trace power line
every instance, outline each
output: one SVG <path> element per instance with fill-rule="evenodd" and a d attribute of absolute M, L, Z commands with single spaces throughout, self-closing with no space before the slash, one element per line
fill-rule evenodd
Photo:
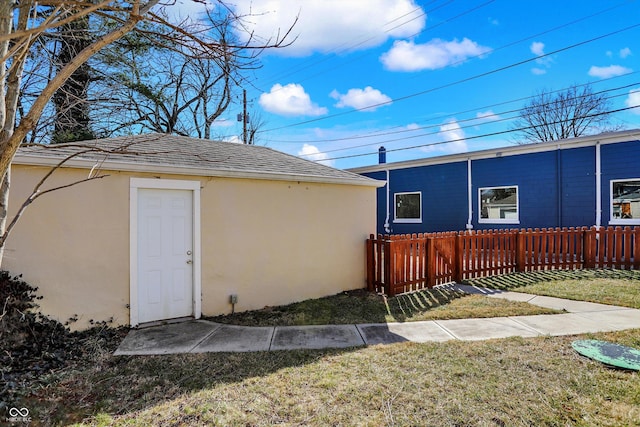
<path fill-rule="evenodd" d="M 352 150 L 359 148 L 368 147 L 376 145 L 387 145 L 394 142 L 405 141 L 412 139 L 441 134 L 448 132 L 446 130 L 438 129 L 440 130 L 399 138 L 391 139 L 353 146 L 329 150 L 321 151 L 317 153 L 299 155 L 302 157 L 307 157 L 321 154 L 325 154 L 334 152 Z M 486 124 L 493 124 L 512 121 L 520 117 L 518 114 L 513 116 L 505 117 L 487 122 Z M 457 127 L 456 130 L 463 130 L 480 126 L 476 123 Z M 481 119 L 475 118 L 460 121 L 456 121 L 457 124 L 467 121 L 476 121 Z M 622 96 L 626 96 L 626 94 L 617 94 L 606 99 L 610 99 Z M 517 112 L 521 110 L 511 110 L 510 112 L 498 113 L 495 115 Z M 443 125 L 433 125 L 422 129 L 441 127 Z"/>
<path fill-rule="evenodd" d="M 585 44 L 629 30 L 639 25 L 633 25 L 628 27 L 590 39 L 556 50 L 552 52 L 512 64 L 454 82 L 437 87 L 432 88 L 392 100 L 391 102 L 399 101 L 421 95 L 458 84 L 479 78 L 491 74 L 537 60 L 538 59 L 554 55 L 560 52 L 580 46 Z M 507 44 L 491 51 L 494 52 L 532 38 L 558 30 L 605 13 L 619 7 L 628 2 L 623 2 L 591 14 L 539 33 L 535 35 Z M 411 129 L 394 132 L 385 131 L 345 138 L 338 138 L 331 140 L 288 141 L 268 140 L 271 142 L 277 142 L 294 143 L 332 141 L 345 140 L 359 138 L 368 138 L 377 137 L 389 134 L 414 131 L 417 129 Z M 277 130 L 326 119 L 363 110 L 372 106 L 367 107 L 310 120 L 270 129 L 265 129 L 258 131 L 262 133 Z M 454 17 L 451 20 L 484 6 L 492 2 L 487 2 Z M 506 102 L 478 108 L 489 108 L 507 103 Z M 453 114 L 463 114 L 473 110 L 467 110 Z M 434 28 L 434 26 L 427 28 L 427 30 Z M 385 103 L 377 104 L 378 105 L 385 105 Z M 603 81 L 608 79 L 604 79 L 597 82 Z M 435 26 L 444 24 L 440 23 Z M 356 147 L 351 147 L 344 150 Z M 615 78 L 622 76 L 616 76 Z"/>
<path fill-rule="evenodd" d="M 448 131 L 439 130 L 400 138 L 391 139 L 360 145 L 323 151 L 316 153 L 305 155 L 301 155 L 301 157 L 306 157 L 320 154 L 324 154 L 341 151 L 352 150 L 357 148 L 368 147 L 376 145 L 387 145 L 390 143 L 434 135 L 442 134 Z M 516 114 L 515 116 L 505 117 L 487 122 L 487 124 L 493 124 L 511 121 L 520 117 Z M 460 126 L 455 130 L 462 130 L 478 126 L 478 123 Z M 457 121 L 456 122 L 457 124 L 470 121 L 476 121 L 481 119 L 475 118 Z M 496 115 L 518 112 L 521 110 L 512 110 L 504 113 L 496 113 Z M 608 99 L 624 96 L 627 94 L 618 94 L 607 98 Z M 420 129 L 424 129 L 440 127 L 443 125 L 434 125 Z"/>
<path fill-rule="evenodd" d="M 326 73 L 331 70 L 335 70 L 353 62 L 360 60 L 363 58 L 372 54 L 372 52 L 367 52 L 360 55 L 353 57 L 347 61 L 344 61 L 340 64 L 329 69 L 325 69 L 321 71 L 298 80 L 298 82 L 304 82 L 312 78 Z M 451 22 L 461 17 L 477 10 L 488 5 L 489 4 L 494 2 L 496 0 L 490 0 L 482 4 L 473 8 L 467 10 L 451 18 L 438 23 L 429 27 L 425 29 L 424 33 L 431 31 L 440 26 Z M 414 33 L 413 35 L 409 36 L 409 38 L 417 36 L 422 33 Z M 433 11 L 429 11 L 430 14 Z"/>
<path fill-rule="evenodd" d="M 297 144 L 304 143 L 335 142 L 359 139 L 373 138 L 382 136 L 403 133 L 407 133 L 422 129 L 426 129 L 434 127 L 441 126 L 441 122 L 430 126 L 422 126 L 411 129 L 406 129 L 404 125 L 392 128 L 402 127 L 404 129 L 392 131 L 392 130 L 379 131 L 346 137 L 325 139 L 289 140 L 285 140 L 269 139 L 270 142 L 281 143 L 293 143 Z M 454 116 L 457 116 L 481 110 L 528 100 L 535 98 L 538 95 L 533 95 L 480 107 L 477 107 L 458 112 L 445 114 L 430 118 L 429 122 L 443 119 Z M 640 83 L 639 81 L 626 85 L 600 91 L 594 93 L 594 95 L 628 88 Z M 600 80 L 596 83 L 598 83 L 639 73 L 640 71 L 637 71 Z M 458 123 L 481 120 L 478 116 L 470 119 L 457 120 Z M 498 115 L 511 113 L 520 111 L 522 109 L 518 109 L 499 112 L 494 114 Z M 549 92 L 552 94 L 567 91 L 569 87 Z M 592 83 L 585 83 L 574 87 L 581 87 L 586 86 Z M 345 150 L 350 148 L 344 148 Z"/>
<path fill-rule="evenodd" d="M 434 132 L 423 133 L 402 138 L 389 139 L 370 143 L 322 151 L 313 155 L 323 154 L 341 151 L 352 150 L 356 148 L 369 147 L 373 145 L 388 144 L 391 142 L 404 141 L 408 139 L 419 138 L 419 137 L 435 135 L 447 132 L 439 130 Z M 469 122 L 477 122 L 475 123 L 459 127 L 459 129 L 466 129 L 479 126 L 478 121 L 483 119 L 478 117 L 474 117 L 468 119 L 456 120 L 457 124 Z M 442 124 L 436 124 L 434 125 L 426 126 L 413 129 L 407 129 L 400 131 L 386 133 L 392 135 L 400 133 L 417 132 L 415 131 L 437 128 L 441 128 Z M 571 99 L 577 99 L 600 94 L 616 90 L 624 89 L 636 85 L 640 82 L 636 82 L 632 84 L 586 95 Z M 488 122 L 485 124 L 493 124 L 510 121 L 519 118 L 519 113 L 514 116 L 506 117 Z M 523 109 L 517 109 L 515 110 L 504 111 L 493 114 L 497 116 L 505 114 L 518 113 Z M 608 96 L 606 100 L 628 95 L 625 93 Z M 553 101 L 542 105 L 540 107 L 553 104 Z"/>
<path fill-rule="evenodd" d="M 309 68 L 314 67 L 333 58 L 331 55 L 337 55 L 349 52 L 375 38 L 375 36 L 370 36 L 359 42 L 355 43 L 344 43 L 326 53 L 324 58 L 315 61 L 309 60 L 299 65 L 292 70 L 288 70 L 284 73 L 276 74 L 267 78 L 267 85 L 284 78 L 302 71 Z M 441 5 L 426 12 L 422 12 L 409 20 L 383 31 L 384 33 L 388 33 L 395 29 L 407 24 L 443 6 Z M 420 6 L 407 13 L 391 20 L 382 25 L 383 28 L 421 9 Z M 453 0 L 448 0 L 445 4 L 450 4 Z M 261 91 L 259 88 L 255 88 Z"/>
<path fill-rule="evenodd" d="M 532 39 L 558 30 L 605 13 L 622 6 L 626 3 L 623 2 L 616 5 L 606 8 L 594 13 L 574 20 L 556 27 L 541 32 L 491 50 L 490 52 L 495 52 Z M 415 33 L 407 38 L 409 38 L 417 36 L 432 30 L 440 26 L 451 22 L 463 16 L 482 8 L 496 0 L 490 0 L 486 2 L 465 11 L 453 17 L 426 28 L 422 33 Z M 326 70 L 324 70 L 297 81 L 303 82 L 319 75 L 325 74 L 328 70 L 334 70 L 371 54 L 372 53 L 365 53 Z M 303 70 L 331 59 L 331 57 L 326 57 L 309 65 L 283 75 L 284 77 L 295 74 Z M 344 53 L 365 42 L 362 42 L 351 47 L 340 50 L 336 50 L 329 53 Z M 445 5 L 440 5 L 424 13 L 425 14 L 431 13 Z M 483 55 L 481 54 L 466 59 L 466 60 L 475 58 Z M 450 65 L 456 65 L 465 61 L 462 60 Z M 255 89 L 264 92 L 264 91 L 252 84 Z M 269 81 L 274 82 L 276 78 L 270 78 Z"/>
<path fill-rule="evenodd" d="M 526 37 L 506 44 L 497 48 L 493 49 L 488 52 L 484 52 L 468 58 L 464 60 L 461 60 L 452 64 L 453 66 L 458 65 L 466 61 L 466 60 L 478 58 L 489 53 L 493 53 L 539 37 L 576 24 L 608 12 L 621 6 L 626 3 L 624 2 L 601 10 L 591 14 L 560 25 Z M 536 58 L 542 58 L 548 55 L 541 55 Z"/>
<path fill-rule="evenodd" d="M 459 84 L 464 83 L 484 77 L 522 65 L 547 57 L 605 38 L 613 36 L 640 26 L 640 23 L 632 25 L 567 46 L 542 55 L 540 55 L 501 67 L 482 73 L 436 87 L 413 93 L 383 102 L 330 115 L 307 120 L 291 124 L 268 129 L 260 130 L 259 133 L 274 131 L 316 122 L 343 116 L 364 110 L 388 105 L 395 102 L 399 102 Z M 492 50 L 494 51 L 504 48 L 503 47 Z"/>
<path fill-rule="evenodd" d="M 334 58 L 334 56 L 326 56 L 323 58 L 315 61 L 303 66 L 299 66 L 295 69 L 283 74 L 278 74 L 273 77 L 267 78 L 267 86 L 278 80 L 298 73 L 304 70 L 328 61 Z M 361 59 L 372 54 L 371 52 L 367 52 L 360 55 L 353 57 L 347 61 L 344 61 L 340 64 L 320 71 L 297 80 L 303 82 L 320 75 L 325 74 L 330 70 L 334 70 Z M 461 17 L 488 5 L 496 0 L 488 0 L 488 1 L 465 11 L 455 16 L 425 29 L 423 33 L 430 31 L 440 26 L 451 22 Z M 375 38 L 371 37 L 361 42 L 350 45 L 347 47 L 330 52 L 326 55 L 336 54 L 334 55 L 345 53 L 354 49 Z M 388 32 L 422 16 L 432 13 L 453 1 L 449 0 L 443 4 L 437 6 L 404 23 L 384 31 Z M 261 92 L 265 92 L 254 84 L 250 84 L 253 88 Z M 401 17 L 386 23 L 383 27 L 401 18 Z M 408 37 L 414 37 L 421 33 L 415 33 Z M 402 16 L 408 16 L 411 12 Z"/>
<path fill-rule="evenodd" d="M 386 150 L 386 153 L 406 150 L 433 146 L 457 142 L 463 142 L 469 140 L 478 139 L 487 137 L 507 134 L 535 128 L 540 126 L 531 125 L 523 127 L 473 136 L 429 143 L 410 146 Z M 590 118 L 629 110 L 640 107 L 640 105 L 632 106 L 589 115 L 582 116 L 581 118 Z M 377 151 L 374 152 L 366 153 L 322 159 L 322 161 L 336 160 L 350 158 L 361 157 L 373 155 L 378 155 Z M 549 122 L 550 125 L 557 124 L 568 121 L 569 120 L 563 120 L 561 121 Z"/>

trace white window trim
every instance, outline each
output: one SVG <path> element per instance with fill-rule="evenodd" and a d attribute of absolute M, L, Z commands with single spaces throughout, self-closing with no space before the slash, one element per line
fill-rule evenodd
<path fill-rule="evenodd" d="M 520 224 L 520 215 L 519 196 L 520 194 L 518 185 L 502 185 L 504 186 L 482 187 L 478 187 L 478 223 L 493 224 Z M 482 212 L 482 197 L 481 195 L 483 190 L 505 189 L 508 188 L 516 188 L 516 211 L 517 217 L 516 219 L 486 218 L 481 218 Z"/>
<path fill-rule="evenodd" d="M 621 218 L 613 218 L 613 187 L 614 183 L 618 182 L 635 181 L 640 181 L 640 178 L 631 178 L 627 179 L 620 179 L 610 180 L 609 205 L 610 216 L 609 219 L 609 225 L 640 225 L 640 218 L 623 219 Z"/>
<path fill-rule="evenodd" d="M 195 319 L 199 319 L 201 315 L 201 238 L 200 205 L 200 193 L 201 185 L 200 181 L 140 178 L 130 178 L 130 305 L 130 325 L 135 326 L 139 325 L 138 286 L 138 190 L 145 189 L 188 190 L 193 191 L 193 311 Z"/>
<path fill-rule="evenodd" d="M 413 191 L 411 192 L 402 192 L 394 193 L 393 199 L 394 203 L 394 218 L 393 223 L 422 223 L 422 191 Z M 397 218 L 397 205 L 396 196 L 401 195 L 406 195 L 409 194 L 418 194 L 420 197 L 420 205 L 419 203 L 420 210 L 420 214 L 419 218 Z"/>

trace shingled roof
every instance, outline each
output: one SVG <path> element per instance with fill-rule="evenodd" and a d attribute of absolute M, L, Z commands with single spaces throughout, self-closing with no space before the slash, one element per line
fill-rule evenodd
<path fill-rule="evenodd" d="M 110 170 L 158 172 L 205 176 L 222 176 L 246 178 L 291 180 L 375 186 L 380 186 L 380 182 L 360 175 L 327 166 L 265 147 L 207 140 L 167 134 L 146 134 L 85 141 L 75 143 L 44 146 L 31 146 L 19 148 L 13 164 L 52 165 L 69 156 L 77 154 L 64 164 L 68 167 L 97 167 Z"/>

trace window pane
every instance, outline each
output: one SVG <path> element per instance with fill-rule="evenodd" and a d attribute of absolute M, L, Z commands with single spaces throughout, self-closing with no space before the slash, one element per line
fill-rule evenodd
<path fill-rule="evenodd" d="M 421 193 L 409 193 L 407 194 L 396 194 L 396 219 L 420 219 L 421 215 L 421 211 L 420 207 L 421 203 Z"/>
<path fill-rule="evenodd" d="M 640 218 L 640 180 L 630 180 L 628 181 L 621 181 L 613 182 L 612 189 L 612 219 L 635 219 Z"/>
<path fill-rule="evenodd" d="M 481 219 L 497 219 L 518 220 L 517 192 L 517 187 L 502 187 L 500 188 L 480 189 L 481 205 Z"/>

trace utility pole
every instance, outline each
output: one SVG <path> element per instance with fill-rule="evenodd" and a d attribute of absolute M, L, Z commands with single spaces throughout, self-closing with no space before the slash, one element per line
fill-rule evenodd
<path fill-rule="evenodd" d="M 247 137 L 247 124 L 248 120 L 247 111 L 247 105 L 246 90 L 243 89 L 243 142 L 244 144 L 248 144 Z"/>
<path fill-rule="evenodd" d="M 242 121 L 243 123 L 243 133 L 242 140 L 243 144 L 249 144 L 249 141 L 247 139 L 247 126 L 249 121 L 249 117 L 247 111 L 247 105 L 246 90 L 243 89 L 243 113 L 237 115 L 237 120 L 238 122 Z"/>

